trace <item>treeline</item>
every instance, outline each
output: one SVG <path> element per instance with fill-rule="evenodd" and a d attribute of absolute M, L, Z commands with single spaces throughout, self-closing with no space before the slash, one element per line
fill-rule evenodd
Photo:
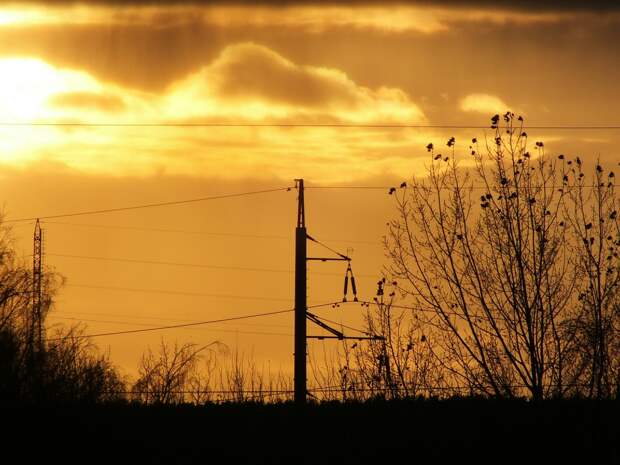
<path fill-rule="evenodd" d="M 455 137 L 450 138 L 444 147 L 428 144 L 429 160 L 428 171 L 393 193 L 398 213 L 389 226 L 385 242 L 394 291 L 411 305 L 433 358 L 447 386 L 463 385 L 475 392 L 501 397 L 527 396 L 535 399 L 573 397 L 608 398 L 620 395 L 620 205 L 614 173 L 597 160 L 588 167 L 580 157 L 546 153 L 543 141 L 530 142 L 521 117 L 508 113 L 491 118 L 492 139 L 467 142 L 465 154 L 457 157 Z"/>
<path fill-rule="evenodd" d="M 613 401 L 560 400 L 535 403 L 522 400 L 494 400 L 475 398 L 448 400 L 427 399 L 355 402 L 327 402 L 303 409 L 291 404 L 248 404 L 208 405 L 200 408 L 188 405 L 172 406 L 111 405 L 76 408 L 32 409 L 3 409 L 3 419 L 10 427 L 3 435 L 3 451 L 8 456 L 22 455 L 32 461 L 39 459 L 64 463 L 98 463 L 185 464 L 218 462 L 232 464 L 313 463 L 340 464 L 413 463 L 448 463 L 462 461 L 469 463 L 589 463 L 616 464 L 620 458 L 620 424 L 617 420 L 620 409 L 620 403 Z"/>
<path fill-rule="evenodd" d="M 11 244 L 10 230 L 3 228 L 0 237 L 0 405 L 37 404 L 97 403 L 115 399 L 124 388 L 123 380 L 108 358 L 100 354 L 88 339 L 81 337 L 76 328 L 61 331 L 46 340 L 42 340 L 33 321 L 32 274 L 29 268 L 17 260 Z M 42 303 L 43 319 L 51 307 L 53 291 L 62 284 L 59 276 L 53 273 L 45 273 L 44 278 L 45 295 Z"/>

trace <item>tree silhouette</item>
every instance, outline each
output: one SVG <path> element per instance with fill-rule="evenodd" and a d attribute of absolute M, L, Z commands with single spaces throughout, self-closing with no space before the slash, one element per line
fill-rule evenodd
<path fill-rule="evenodd" d="M 564 188 L 568 193 L 570 200 L 565 206 L 564 216 L 567 228 L 571 230 L 573 242 L 570 246 L 575 252 L 575 266 L 579 272 L 577 304 L 580 308 L 579 317 L 572 322 L 572 330 L 576 341 L 572 355 L 574 370 L 572 377 L 573 383 L 583 383 L 588 396 L 602 398 L 616 394 L 620 385 L 620 340 L 618 333 L 620 314 L 618 287 L 620 280 L 619 266 L 620 226 L 617 214 L 619 205 L 614 183 L 615 175 L 613 171 L 607 171 L 597 162 L 592 176 L 585 175 L 582 161 L 578 158 L 570 166 L 562 155 L 566 173 L 563 179 Z"/>
<path fill-rule="evenodd" d="M 75 326 L 66 329 L 58 330 L 46 345 L 42 367 L 42 392 L 40 401 L 52 404 L 90 404 L 117 401 L 125 399 L 126 382 L 106 355 L 99 354 L 96 348 L 89 339 L 85 337 L 79 327 Z"/>
<path fill-rule="evenodd" d="M 107 357 L 99 355 L 95 348 L 76 326 L 57 332 L 45 340 L 41 349 L 35 348 L 34 342 L 38 336 L 33 333 L 35 327 L 32 323 L 33 307 L 32 295 L 33 290 L 31 265 L 17 259 L 12 243 L 10 228 L 0 224 L 0 402 L 8 404 L 21 403 L 90 403 L 120 399 L 124 388 L 124 382 Z M 63 282 L 61 275 L 50 270 L 44 270 L 42 286 L 43 293 L 41 313 L 43 320 L 52 309 L 54 295 Z"/>
<path fill-rule="evenodd" d="M 419 316 L 440 335 L 433 341 L 439 355 L 457 383 L 465 383 L 475 392 L 510 397 L 527 394 L 535 399 L 574 392 L 583 380 L 585 364 L 598 380 L 605 362 L 603 335 L 608 335 L 600 309 L 602 302 L 615 302 L 616 259 L 600 259 L 603 241 L 609 233 L 616 242 L 617 232 L 611 224 L 595 223 L 601 218 L 613 218 L 617 202 L 612 188 L 605 183 L 598 194 L 586 198 L 580 159 L 546 156 L 543 142 L 536 142 L 531 153 L 521 117 L 507 113 L 491 119 L 494 137 L 481 143 L 473 138 L 465 162 L 457 163 L 454 137 L 447 142 L 449 157 L 439 157 L 433 144 L 426 146 L 432 158 L 425 178 L 415 178 L 395 194 L 398 216 L 389 225 L 385 246 L 390 259 L 390 270 L 399 283 L 399 290 L 411 300 Z M 591 355 L 575 359 L 585 342 L 590 345 Z M 597 186 L 604 174 L 599 166 L 595 175 Z M 598 214 L 584 214 L 597 204 Z M 584 305 L 583 289 L 589 297 L 591 304 Z"/>
<path fill-rule="evenodd" d="M 200 360 L 200 353 L 208 347 L 199 347 L 191 343 L 169 345 L 162 338 L 158 353 L 149 348 L 143 355 L 139 367 L 139 377 L 132 388 L 133 398 L 147 404 L 181 404 L 190 395 L 192 383 L 197 365 Z"/>
<path fill-rule="evenodd" d="M 384 277 L 378 284 L 377 294 L 374 300 L 374 305 L 368 305 L 364 314 L 367 332 L 383 338 L 356 344 L 352 348 L 350 358 L 358 373 L 358 383 L 374 397 L 379 396 L 392 399 L 425 395 L 432 396 L 447 386 L 444 379 L 444 372 L 433 352 L 429 333 L 425 332 L 421 321 L 407 308 L 396 304 L 398 285 L 397 281 L 389 282 Z"/>

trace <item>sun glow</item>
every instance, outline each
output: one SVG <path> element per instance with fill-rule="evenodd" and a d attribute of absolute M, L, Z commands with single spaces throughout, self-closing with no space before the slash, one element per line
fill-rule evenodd
<path fill-rule="evenodd" d="M 59 116 L 46 104 L 53 95 L 65 92 L 87 91 L 91 92 L 99 90 L 96 82 L 83 73 L 72 71 L 58 70 L 42 61 L 37 59 L 27 58 L 8 58 L 0 60 L 0 120 L 5 123 L 15 123 L 34 122 L 43 118 L 53 116 Z"/>
<path fill-rule="evenodd" d="M 218 59 L 172 84 L 161 93 L 149 94 L 101 80 L 86 72 L 56 67 L 37 58 L 17 57 L 0 59 L 0 154 L 0 162 L 18 166 L 25 166 L 44 161 L 84 172 L 144 176 L 164 172 L 177 175 L 218 172 L 223 177 L 235 177 L 260 165 L 265 176 L 293 177 L 302 164 L 304 171 L 324 180 L 331 179 L 329 172 L 335 167 L 341 167 L 338 172 L 347 171 L 352 178 L 369 176 L 372 172 L 387 172 L 412 163 L 405 153 L 411 146 L 422 145 L 421 135 L 405 131 L 394 139 L 393 131 L 388 142 L 377 132 L 351 129 L 345 134 L 337 130 L 263 128 L 259 133 L 251 128 L 229 128 L 216 131 L 188 131 L 175 127 L 157 129 L 122 125 L 126 123 L 204 121 L 263 122 L 333 121 L 347 123 L 366 123 L 376 121 L 426 121 L 421 108 L 401 89 L 383 87 L 372 89 L 360 85 L 340 70 L 296 64 L 264 46 L 251 43 L 241 43 L 226 48 Z M 242 77 L 257 69 L 258 74 L 271 75 L 274 82 L 256 79 L 246 82 Z M 40 126 L 41 123 L 95 123 L 91 126 Z M 316 90 L 303 98 L 291 90 L 300 86 Z M 178 153 L 192 153 L 192 157 L 179 157 Z M 393 156 L 379 156 L 389 149 Z"/>
<path fill-rule="evenodd" d="M 417 140 L 420 134 L 401 134 L 398 141 L 380 142 L 381 134 L 350 129 L 344 136 L 339 130 L 298 128 L 294 130 L 264 129 L 259 133 L 251 128 L 229 128 L 217 131 L 187 131 L 174 127 L 154 131 L 147 127 L 121 126 L 126 123 L 203 121 L 266 122 L 328 121 L 362 123 L 376 121 L 425 121 L 425 114 L 402 90 L 391 88 L 372 89 L 361 86 L 339 70 L 297 65 L 263 46 L 245 43 L 227 48 L 221 58 L 173 84 L 160 94 L 148 94 L 100 80 L 86 72 L 56 67 L 37 58 L 19 57 L 0 59 L 0 153 L 0 162 L 24 166 L 43 160 L 86 172 L 147 176 L 155 172 L 179 174 L 213 173 L 216 166 L 220 175 L 234 177 L 256 166 L 269 166 L 262 171 L 266 177 L 276 175 L 290 179 L 303 163 L 305 171 L 325 180 L 334 165 L 342 165 L 354 177 L 367 176 L 372 172 L 392 170 L 408 157 L 378 157 L 374 155 L 387 149 L 399 151 L 423 142 Z M 246 82 L 238 79 L 248 71 L 246 63 L 271 72 L 276 82 Z M 327 89 L 303 99 L 289 90 L 300 82 L 312 89 Z M 40 126 L 41 123 L 95 123 L 91 126 Z M 325 157 L 316 154 L 328 150 L 330 163 L 326 169 Z M 192 153 L 192 157 L 178 157 L 178 153 Z M 356 164 L 362 156 L 364 163 Z"/>
<path fill-rule="evenodd" d="M 67 134 L 52 128 L 17 127 L 13 126 L 34 123 L 43 122 L 72 117 L 67 111 L 50 106 L 50 101 L 54 96 L 69 92 L 97 92 L 101 86 L 96 81 L 84 73 L 68 70 L 60 70 L 38 59 L 22 57 L 0 59 L 0 122 L 4 125 L 0 131 L 0 161 L 21 164 L 40 158 L 41 154 L 63 143 Z"/>
<path fill-rule="evenodd" d="M 0 26 L 4 26 L 19 25 L 19 24 L 36 22 L 40 19 L 40 10 L 8 9 L 0 9 Z"/>

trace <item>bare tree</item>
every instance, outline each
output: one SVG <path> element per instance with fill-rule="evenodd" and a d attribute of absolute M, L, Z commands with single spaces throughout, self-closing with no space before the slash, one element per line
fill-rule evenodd
<path fill-rule="evenodd" d="M 149 348 L 142 357 L 139 367 L 139 377 L 132 389 L 133 394 L 135 398 L 147 404 L 176 404 L 183 403 L 190 391 L 189 387 L 195 370 L 200 359 L 200 354 L 208 346 L 198 347 L 190 342 L 179 346 L 176 342 L 172 346 L 165 343 L 162 338 L 158 353 Z"/>
<path fill-rule="evenodd" d="M 374 299 L 375 305 L 368 305 L 365 314 L 367 334 L 381 337 L 381 339 L 372 339 L 364 344 L 356 344 L 352 346 L 356 366 L 365 388 L 375 395 L 379 394 L 388 398 L 411 397 L 449 392 L 439 360 L 434 353 L 430 342 L 433 337 L 431 328 L 424 328 L 422 322 L 410 308 L 396 303 L 398 285 L 397 281 L 389 282 L 384 277 L 378 284 L 377 295 Z"/>
<path fill-rule="evenodd" d="M 469 148 L 469 168 L 461 168 L 455 158 L 455 138 L 448 140 L 447 155 L 439 154 L 432 143 L 427 146 L 432 158 L 425 178 L 413 180 L 401 190 L 392 189 L 397 203 L 398 217 L 390 223 L 386 243 L 392 275 L 398 279 L 400 292 L 409 297 L 427 326 L 438 329 L 435 347 L 455 381 L 466 384 L 474 392 L 510 397 L 527 394 L 536 399 L 551 395 L 564 395 L 568 384 L 576 380 L 573 356 L 577 346 L 575 323 L 583 319 L 584 307 L 575 304 L 576 293 L 587 270 L 580 255 L 572 246 L 578 241 L 590 248 L 593 232 L 586 217 L 572 216 L 572 229 L 567 224 L 567 212 L 575 208 L 575 198 L 569 189 L 572 164 L 563 156 L 548 158 L 542 142 L 535 142 L 534 153 L 530 152 L 522 118 L 506 112 L 501 124 L 499 114 L 492 118 L 493 139 L 480 144 L 475 138 Z M 601 204 L 601 217 L 610 215 L 615 200 Z M 598 271 L 605 268 L 604 260 L 597 262 Z"/>
<path fill-rule="evenodd" d="M 292 384 L 290 378 L 280 372 L 273 374 L 269 366 L 259 368 L 251 354 L 247 355 L 237 350 L 229 351 L 227 347 L 222 344 L 217 351 L 206 351 L 202 358 L 203 363 L 199 364 L 189 380 L 190 395 L 189 400 L 194 403 L 201 404 L 208 402 L 275 402 L 285 400 L 292 394 Z"/>
<path fill-rule="evenodd" d="M 188 381 L 189 395 L 189 401 L 194 404 L 199 405 L 215 401 L 217 394 L 217 386 L 216 370 L 218 366 L 217 355 L 213 352 L 209 350 L 202 358 L 202 363 L 191 374 Z"/>
<path fill-rule="evenodd" d="M 597 160 L 593 175 L 587 176 L 584 172 L 582 160 L 578 157 L 572 162 L 562 158 L 566 173 L 562 181 L 571 201 L 565 205 L 564 217 L 573 239 L 570 245 L 575 254 L 575 265 L 579 273 L 577 304 L 581 311 L 571 324 L 572 335 L 575 339 L 573 361 L 572 383 L 579 386 L 584 382 L 587 395 L 596 398 L 609 397 L 618 389 L 620 372 L 620 338 L 619 334 L 620 312 L 618 289 L 620 282 L 619 264 L 620 226 L 617 212 L 619 207 L 615 186 L 615 175 L 613 171 L 606 171 Z"/>
<path fill-rule="evenodd" d="M 35 338 L 33 332 L 32 317 L 33 313 L 32 272 L 31 265 L 18 258 L 14 249 L 11 229 L 2 223 L 2 217 L 0 214 L 0 354 L 1 388 L 8 398 L 31 401 L 40 396 L 42 390 L 45 349 L 35 357 L 32 349 Z M 53 297 L 62 283 L 62 276 L 47 268 L 43 274 L 42 291 L 43 295 L 41 312 L 44 324 L 45 317 L 52 308 Z"/>
<path fill-rule="evenodd" d="M 373 398 L 391 399 L 424 395 L 451 394 L 438 358 L 434 353 L 430 344 L 430 334 L 423 331 L 422 323 L 409 307 L 396 304 L 397 282 L 388 282 L 385 278 L 378 282 L 378 291 L 373 304 L 364 304 L 365 336 L 372 338 L 357 341 L 345 340 L 331 352 L 324 350 L 321 358 L 316 356 L 316 351 L 310 359 L 314 388 L 321 400 L 353 400 L 360 401 Z"/>
<path fill-rule="evenodd" d="M 100 354 L 90 339 L 84 336 L 83 329 L 77 326 L 56 331 L 47 343 L 42 366 L 42 383 L 43 401 L 50 403 L 101 403 L 121 400 L 125 398 L 126 383 L 106 354 Z"/>
<path fill-rule="evenodd" d="M 202 403 L 216 399 L 214 391 L 221 390 L 223 383 L 221 365 L 219 375 L 220 389 L 214 387 L 218 382 L 215 372 L 218 367 L 217 355 L 228 350 L 226 346 L 217 340 L 202 347 L 192 343 L 168 345 L 162 338 L 158 353 L 149 348 L 142 357 L 139 367 L 139 377 L 132 387 L 132 392 L 135 399 L 148 404 L 176 404 L 186 402 Z M 249 376 L 244 371 L 240 376 Z M 233 372 L 231 379 L 237 380 Z M 205 362 L 201 368 L 200 361 Z M 213 348 L 220 349 L 215 352 Z"/>
<path fill-rule="evenodd" d="M 13 246 L 10 228 L 3 225 L 0 228 L 0 330 L 6 329 L 22 333 L 28 328 L 27 324 L 32 298 L 32 276 L 29 268 L 18 260 Z"/>

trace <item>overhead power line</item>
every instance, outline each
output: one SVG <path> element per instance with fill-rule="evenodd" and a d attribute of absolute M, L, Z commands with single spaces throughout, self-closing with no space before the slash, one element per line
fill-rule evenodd
<path fill-rule="evenodd" d="M 46 256 L 78 259 L 104 261 L 109 261 L 125 263 L 146 264 L 151 265 L 174 266 L 178 267 L 201 268 L 221 270 L 247 271 L 258 272 L 291 273 L 294 270 L 284 269 L 263 268 L 231 266 L 211 265 L 162 261 L 121 258 L 94 256 L 87 256 L 67 254 L 46 253 Z"/>
<path fill-rule="evenodd" d="M 219 236 L 228 237 L 253 238 L 287 240 L 291 240 L 293 236 L 277 235 L 270 235 L 250 234 L 226 232 L 220 232 L 174 229 L 145 227 L 121 225 L 109 225 L 85 223 L 78 223 L 51 221 L 45 221 L 45 225 L 58 225 L 79 227 L 96 228 L 119 230 L 142 231 L 152 232 L 169 233 L 196 235 Z"/>
<path fill-rule="evenodd" d="M 305 188 L 317 190 L 323 189 L 346 190 L 380 190 L 389 192 L 397 187 L 396 185 L 388 186 L 352 186 L 343 185 L 339 186 L 309 186 Z M 508 186 L 504 189 L 524 190 L 549 189 L 567 189 L 571 186 L 563 185 L 534 185 L 518 186 Z M 397 190 L 429 188 L 431 190 L 437 190 L 435 189 L 454 191 L 454 186 L 424 186 L 406 185 Z M 505 187 L 489 185 L 471 185 L 469 186 L 461 186 L 461 190 L 466 191 L 470 189 L 483 190 L 487 191 Z M 620 187 L 620 184 L 606 184 L 602 186 L 594 184 L 582 184 L 577 187 L 584 188 L 591 188 Z"/>
<path fill-rule="evenodd" d="M 147 122 L 139 123 L 117 122 L 0 122 L 0 126 L 7 127 L 97 127 L 120 128 L 126 127 L 149 128 L 211 128 L 258 128 L 262 127 L 281 128 L 345 128 L 378 129 L 494 129 L 487 125 L 438 124 L 376 123 L 291 123 L 267 122 L 260 123 L 244 122 Z M 581 124 L 571 125 L 549 124 L 523 126 L 528 130 L 538 129 L 551 130 L 620 130 L 620 125 L 614 124 L 593 125 Z"/>
<path fill-rule="evenodd" d="M 491 390 L 491 386 L 477 385 L 427 385 L 407 386 L 402 384 L 373 386 L 363 382 L 347 382 L 346 384 L 309 387 L 307 391 L 315 393 L 340 393 L 349 396 L 363 392 L 377 393 L 396 392 L 403 392 L 414 398 L 421 393 L 432 391 L 449 391 L 470 393 Z M 177 395 L 197 394 L 215 396 L 208 401 L 225 402 L 236 402 L 280 396 L 285 397 L 291 397 L 295 391 L 291 389 L 251 389 L 233 390 L 211 389 L 206 388 L 193 390 L 175 390 L 170 393 Z M 128 391 L 110 391 L 111 394 L 133 395 L 142 394 L 152 394 L 156 391 L 145 389 L 135 389 Z M 567 383 L 560 385 L 560 388 L 586 388 L 591 386 L 586 383 Z M 503 387 L 510 388 L 531 388 L 531 385 L 520 383 L 504 384 Z M 228 398 L 223 395 L 230 395 Z"/>
<path fill-rule="evenodd" d="M 109 213 L 157 207 L 170 206 L 223 199 L 262 194 L 290 190 L 290 187 L 276 188 L 238 193 L 226 194 L 173 201 L 145 204 L 122 207 L 96 210 L 81 211 L 51 215 L 4 220 L 5 223 L 29 221 L 71 217 Z"/>
<path fill-rule="evenodd" d="M 122 331 L 109 332 L 83 335 L 72 335 L 63 337 L 47 339 L 48 342 L 63 340 L 73 338 L 81 339 L 85 338 L 106 336 L 130 334 L 164 330 L 181 328 L 205 325 L 219 323 L 249 319 L 281 314 L 290 313 L 294 311 L 294 309 L 287 309 L 283 310 L 280 310 L 233 317 L 202 321 L 164 326 L 144 328 Z M 335 302 L 329 302 L 327 303 L 317 304 L 307 307 L 310 308 L 317 308 L 334 305 Z"/>
<path fill-rule="evenodd" d="M 129 334 L 163 330 L 198 326 L 211 324 L 255 318 L 287 313 L 294 311 L 293 309 L 287 309 L 285 310 L 281 310 L 233 317 L 187 323 L 155 327 L 144 328 L 122 331 L 99 333 L 87 335 L 79 335 L 48 339 L 47 339 L 48 342 L 62 340 L 70 338 L 85 338 Z"/>
<path fill-rule="evenodd" d="M 110 261 L 114 262 L 168 266 L 211 269 L 222 270 L 260 272 L 267 272 L 293 274 L 295 270 L 287 269 L 263 268 L 257 267 L 226 266 L 222 265 L 199 264 L 175 262 L 137 259 L 93 256 L 88 256 L 69 254 L 46 253 L 46 257 L 55 257 L 77 259 L 100 261 Z M 313 272 L 312 275 L 339 276 L 343 275 L 341 273 L 319 272 Z M 376 275 L 360 274 L 359 277 L 376 278 Z"/>
<path fill-rule="evenodd" d="M 150 293 L 176 295 L 200 297 L 207 297 L 233 299 L 250 300 L 279 301 L 290 302 L 293 298 L 282 298 L 258 296 L 245 296 L 229 294 L 218 294 L 168 290 L 137 288 L 98 285 L 78 284 L 68 284 L 65 286 L 70 287 L 92 289 L 98 289 L 125 292 Z"/>
<path fill-rule="evenodd" d="M 110 225 L 86 223 L 79 223 L 52 221 L 45 221 L 44 225 L 57 225 L 79 227 L 85 227 L 118 230 L 141 231 L 151 232 L 211 236 L 250 238 L 262 239 L 285 240 L 293 240 L 294 236 L 280 235 L 252 234 L 229 232 L 222 232 L 191 230 L 186 230 L 162 228 L 155 228 L 135 226 L 119 225 Z M 329 241 L 334 242 L 341 242 L 363 244 L 377 245 L 381 240 L 360 240 L 335 239 L 330 238 Z M 382 188 L 380 189 L 389 189 L 389 187 Z M 24 224 L 18 225 L 23 226 Z"/>
<path fill-rule="evenodd" d="M 134 320 L 140 323 L 146 323 L 150 325 L 154 325 L 153 321 L 170 324 L 177 324 L 196 321 L 195 317 L 191 319 L 185 318 L 174 318 L 159 316 L 144 315 L 140 314 L 136 316 L 131 316 L 132 310 L 127 310 L 123 313 L 97 312 L 54 311 L 48 315 L 52 318 L 57 317 L 69 317 L 78 319 L 87 318 L 97 318 L 101 317 L 110 318 L 121 318 Z M 290 329 L 290 325 L 279 324 L 275 323 L 267 324 L 242 322 L 235 324 L 250 327 L 265 327 L 274 328 L 274 327 Z"/>
<path fill-rule="evenodd" d="M 363 190 L 383 190 L 388 189 L 395 186 L 391 185 L 373 185 L 375 186 L 369 185 L 312 185 L 310 186 L 305 186 L 305 189 L 315 190 L 320 189 L 340 189 Z"/>
<path fill-rule="evenodd" d="M 154 328 L 154 325 L 136 322 L 131 322 L 116 320 L 108 320 L 90 319 L 71 317 L 65 317 L 53 315 L 49 315 L 53 318 L 61 320 L 67 320 L 79 322 L 89 322 L 109 324 L 113 324 L 135 326 L 143 326 L 149 328 Z M 232 329 L 216 328 L 209 328 L 208 331 L 235 333 L 257 335 L 280 336 L 293 336 L 293 334 L 287 333 L 252 331 Z M 203 328 L 186 328 L 189 329 L 205 329 Z"/>
<path fill-rule="evenodd" d="M 181 200 L 129 206 L 105 209 L 81 211 L 51 215 L 43 215 L 24 218 L 8 219 L 3 220 L 3 223 L 14 223 L 61 218 L 102 214 L 142 209 L 187 204 L 208 201 L 269 193 L 283 191 L 290 191 L 292 187 L 281 187 L 270 189 L 238 193 L 228 194 Z M 341 189 L 374 190 L 392 190 L 395 186 L 309 186 L 305 189 Z M 547 188 L 552 189 L 567 187 L 565 186 L 528 186 L 528 188 Z M 489 189 L 488 186 L 467 186 L 462 189 Z M 280 236 L 264 236 L 252 235 L 256 237 L 283 238 Z M 601 187 L 594 185 L 583 185 L 580 187 L 590 188 Z M 165 230 L 160 230 L 164 232 L 181 232 L 183 231 Z M 441 189 L 452 190 L 450 186 L 441 187 Z M 349 241 L 351 242 L 366 243 L 366 241 Z M 409 186 L 405 188 L 416 188 L 419 186 Z M 56 224 L 70 224 L 57 222 Z M 126 229 L 139 229 L 127 227 Z M 522 188 L 517 185 L 517 189 Z M 99 227 L 107 227 L 103 225 Z M 210 234 L 206 232 L 202 234 Z M 619 187 L 615 185 L 612 187 Z"/>
<path fill-rule="evenodd" d="M 382 305 L 386 307 L 413 311 L 414 316 L 416 312 L 427 313 L 436 316 L 453 316 L 465 320 L 469 319 L 473 321 L 484 322 L 488 322 L 494 319 L 498 320 L 509 321 L 504 315 L 497 315 L 493 317 L 490 317 L 486 315 L 472 315 L 471 313 L 467 314 L 464 312 L 458 312 L 446 309 L 436 309 L 399 305 L 388 302 L 382 304 L 377 301 L 371 301 L 361 300 L 357 302 L 344 302 L 347 303 L 354 303 L 368 306 L 373 305 Z"/>

